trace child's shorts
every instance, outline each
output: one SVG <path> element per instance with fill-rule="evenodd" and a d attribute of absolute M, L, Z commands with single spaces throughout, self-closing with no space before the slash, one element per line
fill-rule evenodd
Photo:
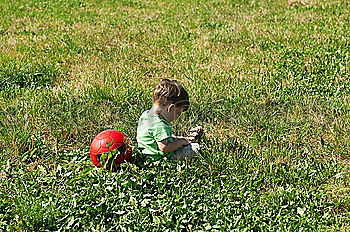
<path fill-rule="evenodd" d="M 186 158 L 192 158 L 196 156 L 196 153 L 198 153 L 200 149 L 200 147 L 198 143 L 191 143 L 191 144 L 184 146 L 176 150 L 174 153 L 173 159 L 176 160 L 184 160 Z"/>

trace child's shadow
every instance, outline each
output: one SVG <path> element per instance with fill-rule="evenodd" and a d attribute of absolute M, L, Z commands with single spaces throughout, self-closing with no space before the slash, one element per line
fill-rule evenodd
<path fill-rule="evenodd" d="M 138 147 L 134 147 L 132 152 L 132 156 L 131 163 L 135 165 L 140 168 L 146 167 L 145 166 L 146 158 L 146 155 L 142 153 L 142 149 Z"/>

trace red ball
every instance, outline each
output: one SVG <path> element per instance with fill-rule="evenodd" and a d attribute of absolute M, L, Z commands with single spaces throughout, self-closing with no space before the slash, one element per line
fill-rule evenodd
<path fill-rule="evenodd" d="M 129 142 L 126 136 L 122 132 L 115 130 L 105 130 L 98 134 L 93 140 L 90 146 L 90 157 L 95 166 L 102 167 L 102 165 L 100 162 L 100 157 L 102 153 L 107 153 L 113 150 L 117 149 L 120 154 L 114 159 L 116 167 L 125 161 L 131 161 L 132 148 L 130 147 Z M 106 169 L 110 169 L 110 165 L 107 165 Z"/>

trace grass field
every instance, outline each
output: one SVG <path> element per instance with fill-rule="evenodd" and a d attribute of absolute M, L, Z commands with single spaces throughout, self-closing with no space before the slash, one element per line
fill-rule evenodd
<path fill-rule="evenodd" d="M 10 1 L 0 0 L 0 231 L 350 231 L 350 82 L 350 5 L 348 0 L 272 0 L 147 1 L 143 0 L 36 0 Z M 188 163 L 175 163 L 165 160 L 153 163 L 143 162 L 136 150 L 132 162 L 116 173 L 94 168 L 89 158 L 89 145 L 94 136 L 104 129 L 117 129 L 126 133 L 135 146 L 137 120 L 141 113 L 151 106 L 151 90 L 161 78 L 178 79 L 190 93 L 191 107 L 174 125 L 174 131 L 183 136 L 193 126 L 202 125 L 206 132 L 203 144 L 206 149 L 202 155 Z"/>

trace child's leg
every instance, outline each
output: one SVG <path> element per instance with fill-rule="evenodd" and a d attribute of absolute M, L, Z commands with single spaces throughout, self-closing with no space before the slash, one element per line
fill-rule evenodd
<path fill-rule="evenodd" d="M 175 151 L 174 154 L 174 160 L 184 160 L 186 158 L 191 158 L 195 157 L 197 152 L 199 152 L 200 147 L 198 143 L 192 143 L 188 145 L 180 148 Z"/>

